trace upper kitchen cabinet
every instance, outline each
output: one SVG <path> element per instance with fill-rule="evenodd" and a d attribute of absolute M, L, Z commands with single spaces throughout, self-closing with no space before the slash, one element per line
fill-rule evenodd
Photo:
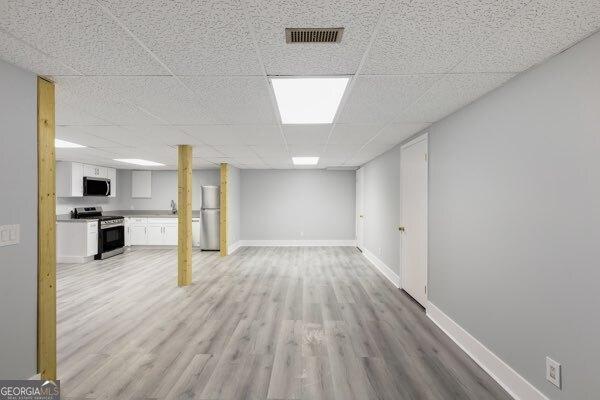
<path fill-rule="evenodd" d="M 131 174 L 131 198 L 151 198 L 152 184 L 151 171 L 144 171 L 134 170 Z"/>
<path fill-rule="evenodd" d="M 84 176 L 88 177 L 107 178 L 108 178 L 108 168 L 99 166 L 83 164 L 83 170 Z"/>
<path fill-rule="evenodd" d="M 112 168 L 107 168 L 107 178 L 110 180 L 111 184 L 111 192 L 110 197 L 116 197 L 117 190 L 117 186 L 116 169 Z"/>
<path fill-rule="evenodd" d="M 72 162 L 66 162 L 58 161 L 56 164 L 56 197 L 83 197 L 83 183 L 84 171 L 83 164 Z"/>
<path fill-rule="evenodd" d="M 84 197 L 84 177 L 91 177 L 96 178 L 109 179 L 111 188 L 110 193 L 110 197 L 116 197 L 117 178 L 116 177 L 116 169 L 112 168 L 84 164 L 73 162 L 58 161 L 56 164 L 56 197 Z"/>

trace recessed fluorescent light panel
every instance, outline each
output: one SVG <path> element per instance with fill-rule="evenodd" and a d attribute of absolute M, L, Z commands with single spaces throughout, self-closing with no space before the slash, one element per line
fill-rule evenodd
<path fill-rule="evenodd" d="M 55 147 L 58 148 L 85 148 L 86 146 L 81 145 L 74 143 L 55 138 Z"/>
<path fill-rule="evenodd" d="M 319 157 L 292 157 L 293 164 L 296 165 L 317 165 L 319 160 Z"/>
<path fill-rule="evenodd" d="M 321 124 L 332 123 L 349 80 L 349 77 L 334 77 L 330 78 L 270 78 L 283 124 Z"/>
<path fill-rule="evenodd" d="M 114 161 L 118 161 L 120 162 L 138 165 L 143 166 L 162 166 L 166 165 L 161 163 L 140 159 L 114 159 Z"/>

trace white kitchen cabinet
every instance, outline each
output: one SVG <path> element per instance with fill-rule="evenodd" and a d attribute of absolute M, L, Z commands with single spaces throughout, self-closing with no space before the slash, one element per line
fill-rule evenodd
<path fill-rule="evenodd" d="M 148 224 L 147 235 L 147 245 L 162 245 L 164 241 L 163 226 L 158 224 Z"/>
<path fill-rule="evenodd" d="M 111 184 L 111 192 L 110 197 L 116 197 L 117 189 L 117 184 L 116 169 L 112 168 L 107 168 L 107 178 L 110 180 Z"/>
<path fill-rule="evenodd" d="M 107 178 L 108 178 L 108 168 L 94 165 L 90 165 L 84 164 L 83 167 L 83 172 L 84 176 L 88 177 Z"/>
<path fill-rule="evenodd" d="M 131 219 L 129 218 L 124 218 L 124 236 L 125 234 L 124 240 L 124 244 L 126 247 L 131 245 Z"/>
<path fill-rule="evenodd" d="M 148 230 L 147 245 L 177 245 L 178 227 L 176 218 L 148 218 Z"/>
<path fill-rule="evenodd" d="M 132 225 L 130 228 L 130 245 L 146 245 L 147 243 L 146 236 L 147 228 L 146 226 L 136 225 Z"/>
<path fill-rule="evenodd" d="M 151 171 L 139 171 L 135 170 L 131 172 L 131 198 L 151 198 L 152 188 L 152 184 Z"/>
<path fill-rule="evenodd" d="M 95 256 L 98 252 L 98 221 L 87 222 L 87 252 L 86 256 Z"/>
<path fill-rule="evenodd" d="M 60 263 L 83 263 L 92 260 L 94 256 L 98 253 L 98 221 L 69 221 L 71 220 L 63 221 L 57 221 L 56 233 L 57 261 Z"/>
<path fill-rule="evenodd" d="M 177 223 L 173 224 L 165 224 L 163 228 L 164 236 L 164 244 L 167 245 L 171 245 L 175 246 L 178 245 L 178 227 Z"/>
<path fill-rule="evenodd" d="M 147 245 L 147 218 L 129 218 L 129 241 L 130 245 Z"/>
<path fill-rule="evenodd" d="M 61 161 L 56 162 L 56 197 L 83 197 L 83 178 L 84 174 L 83 169 L 83 164 L 80 163 Z"/>

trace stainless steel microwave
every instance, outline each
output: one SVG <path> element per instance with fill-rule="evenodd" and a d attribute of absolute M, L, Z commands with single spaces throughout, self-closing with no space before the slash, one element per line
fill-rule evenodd
<path fill-rule="evenodd" d="M 89 177 L 83 177 L 83 196 L 110 196 L 111 192 L 111 183 L 110 179 L 103 178 Z"/>

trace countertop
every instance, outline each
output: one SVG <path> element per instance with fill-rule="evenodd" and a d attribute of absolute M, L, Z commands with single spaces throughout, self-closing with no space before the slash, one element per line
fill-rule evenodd
<path fill-rule="evenodd" d="M 103 214 L 105 216 L 122 216 L 126 217 L 149 218 L 177 218 L 177 214 L 172 214 L 170 210 L 111 210 L 109 211 L 104 211 Z M 82 223 L 88 222 L 88 220 L 82 219 L 74 219 L 68 214 L 57 215 L 57 222 Z M 200 210 L 196 210 L 192 212 L 192 218 L 200 218 Z"/>

